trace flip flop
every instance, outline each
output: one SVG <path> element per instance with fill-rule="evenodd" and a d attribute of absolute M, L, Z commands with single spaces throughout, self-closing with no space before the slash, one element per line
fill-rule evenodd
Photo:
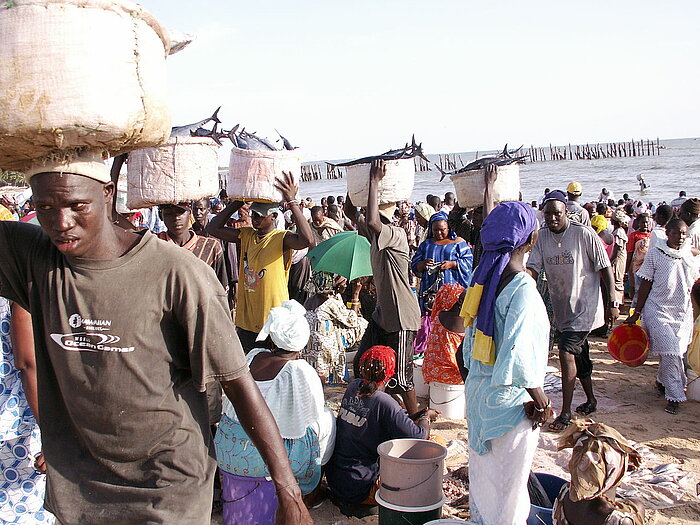
<path fill-rule="evenodd" d="M 552 432 L 557 432 L 555 433 L 563 432 L 568 427 L 571 422 L 571 416 L 566 416 L 560 415 L 555 419 L 548 425 L 548 429 Z"/>
<path fill-rule="evenodd" d="M 587 416 L 596 412 L 597 408 L 597 404 L 591 403 L 590 401 L 586 401 L 575 409 L 575 412 L 582 415 Z"/>
<path fill-rule="evenodd" d="M 673 415 L 677 415 L 679 412 L 679 402 L 669 401 L 666 407 L 665 408 L 665 412 L 666 412 Z"/>

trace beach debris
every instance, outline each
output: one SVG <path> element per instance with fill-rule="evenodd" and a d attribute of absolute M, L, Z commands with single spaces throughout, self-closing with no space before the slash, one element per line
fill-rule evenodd
<path fill-rule="evenodd" d="M 448 442 L 446 447 L 447 449 L 447 457 L 449 457 L 460 454 L 467 455 L 468 451 L 467 450 L 467 446 L 465 440 L 461 439 L 456 439 Z"/>
<path fill-rule="evenodd" d="M 387 161 L 419 157 L 428 162 L 428 160 L 424 155 L 422 149 L 422 143 L 417 144 L 415 140 L 415 135 L 413 135 L 410 144 L 406 143 L 404 147 L 390 150 L 378 155 L 366 157 L 340 163 L 326 163 L 335 167 L 344 167 L 362 164 L 368 164 L 375 160 L 382 160 Z"/>
<path fill-rule="evenodd" d="M 545 376 L 543 389 L 545 393 L 549 395 L 558 393 L 562 391 L 562 382 L 561 378 L 551 373 L 546 373 Z"/>
<path fill-rule="evenodd" d="M 466 466 L 448 473 L 443 476 L 443 490 L 449 506 L 456 508 L 468 508 L 469 500 L 469 493 L 468 471 Z"/>
<path fill-rule="evenodd" d="M 515 163 L 523 164 L 528 156 L 528 154 L 518 155 L 522 149 L 523 145 L 513 150 L 508 150 L 507 143 L 503 150 L 498 155 L 489 155 L 481 157 L 462 167 L 456 170 L 450 171 L 446 171 L 436 164 L 435 166 L 441 174 L 440 182 L 448 175 L 453 175 L 463 173 L 467 171 L 478 170 L 483 169 L 490 165 L 499 166 L 503 166 Z"/>

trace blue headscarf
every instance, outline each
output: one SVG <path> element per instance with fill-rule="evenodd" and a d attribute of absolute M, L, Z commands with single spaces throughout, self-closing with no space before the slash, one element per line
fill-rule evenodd
<path fill-rule="evenodd" d="M 432 227 L 435 222 L 440 221 L 444 221 L 448 223 L 448 227 L 449 231 L 448 238 L 452 240 L 456 239 L 456 234 L 449 226 L 448 216 L 444 211 L 439 211 L 432 215 L 429 221 L 427 232 L 427 239 L 432 239 L 433 237 Z"/>
<path fill-rule="evenodd" d="M 537 226 L 535 212 L 531 206 L 519 201 L 511 201 L 499 204 L 484 220 L 480 238 L 484 250 L 479 263 L 473 274 L 471 284 L 468 290 L 461 313 L 465 320 L 465 326 L 471 326 L 476 318 L 476 332 L 472 356 L 485 364 L 491 365 L 495 364 L 494 325 L 494 308 L 498 287 L 504 270 L 509 262 L 514 249 L 524 244 Z"/>

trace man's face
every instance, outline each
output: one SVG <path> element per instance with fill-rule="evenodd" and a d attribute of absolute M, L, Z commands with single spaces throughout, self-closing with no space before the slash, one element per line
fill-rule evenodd
<path fill-rule="evenodd" d="M 114 187 L 112 183 L 105 184 L 83 176 L 74 174 L 43 173 L 32 176 L 31 183 L 34 202 L 39 222 L 57 249 L 67 256 L 94 259 L 99 259 L 107 247 L 105 234 L 112 226 L 107 214 L 110 209 Z"/>
<path fill-rule="evenodd" d="M 652 221 L 650 216 L 643 216 L 643 218 L 639 220 L 639 226 L 638 230 L 643 233 L 647 233 L 651 231 L 653 226 Z"/>
<path fill-rule="evenodd" d="M 208 214 L 209 214 L 209 201 L 206 199 L 201 199 L 203 200 L 196 201 L 193 206 L 192 213 L 195 221 L 203 227 L 206 226 Z"/>
<path fill-rule="evenodd" d="M 566 206 L 562 201 L 552 200 L 546 203 L 543 211 L 546 225 L 551 232 L 558 233 L 566 229 L 568 222 L 568 218 L 566 214 Z"/>
<path fill-rule="evenodd" d="M 699 216 L 698 214 L 692 213 L 686 209 L 682 209 L 679 213 L 679 218 L 684 221 L 687 225 L 691 225 L 692 224 L 697 220 L 698 220 Z"/>
<path fill-rule="evenodd" d="M 274 214 L 263 216 L 255 212 L 250 213 L 252 227 L 257 230 L 266 231 L 274 226 Z"/>
<path fill-rule="evenodd" d="M 172 235 L 181 235 L 189 229 L 189 225 L 191 212 L 188 208 L 177 205 L 164 205 L 160 207 L 161 216 L 168 232 Z"/>
<path fill-rule="evenodd" d="M 401 216 L 405 218 L 409 217 L 410 213 L 410 207 L 407 203 L 403 202 L 402 201 L 399 208 Z"/>
<path fill-rule="evenodd" d="M 322 225 L 324 217 L 322 211 L 319 210 L 312 213 L 312 221 L 314 225 L 314 226 L 319 227 Z"/>

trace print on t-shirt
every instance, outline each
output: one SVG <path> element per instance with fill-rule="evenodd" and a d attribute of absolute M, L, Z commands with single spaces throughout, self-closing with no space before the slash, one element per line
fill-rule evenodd
<path fill-rule="evenodd" d="M 69 351 L 110 352 L 126 353 L 134 351 L 134 347 L 112 346 L 122 340 L 120 336 L 104 333 L 111 331 L 112 321 L 105 319 L 93 319 L 83 318 L 79 313 L 74 313 L 68 317 L 68 323 L 71 328 L 80 329 L 84 331 L 63 334 L 55 333 L 50 334 L 51 339 L 64 350 Z"/>
<path fill-rule="evenodd" d="M 264 276 L 266 272 L 265 268 L 261 269 L 258 273 L 255 272 L 249 268 L 247 253 L 244 256 L 244 267 L 245 285 L 246 291 L 250 292 L 254 292 L 257 288 Z"/>
<path fill-rule="evenodd" d="M 574 265 L 574 260 L 573 256 L 571 252 L 566 250 L 559 255 L 552 257 L 548 257 L 545 262 L 550 265 L 562 265 L 567 264 Z"/>

